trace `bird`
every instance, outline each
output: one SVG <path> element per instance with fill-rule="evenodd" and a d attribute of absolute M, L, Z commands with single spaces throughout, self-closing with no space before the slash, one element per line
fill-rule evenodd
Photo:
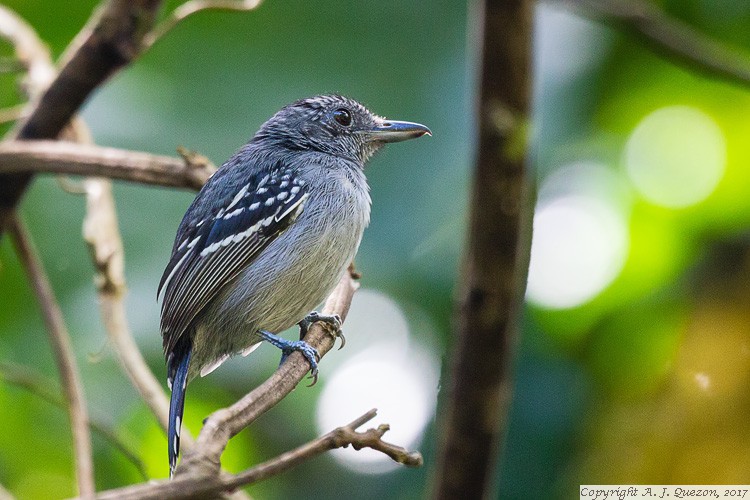
<path fill-rule="evenodd" d="M 313 383 L 317 380 L 319 353 L 302 339 L 309 326 L 319 320 L 331 326 L 330 331 L 343 339 L 339 316 L 326 316 L 314 311 L 332 291 L 355 256 L 370 218 L 371 199 L 364 170 L 366 162 L 385 144 L 430 135 L 430 129 L 418 123 L 389 120 L 374 114 L 356 100 L 332 93 L 299 100 L 282 108 L 262 125 L 252 138 L 211 175 L 188 208 L 178 228 L 170 257 L 158 286 L 157 297 L 161 302 L 160 326 L 171 398 L 167 433 L 170 477 L 175 475 L 187 384 L 196 377 L 209 374 L 227 359 L 238 354 L 247 355 L 265 341 L 282 350 L 282 364 L 289 353 L 299 350 L 310 364 Z M 300 340 L 291 341 L 277 335 L 297 324 L 300 328 Z"/>

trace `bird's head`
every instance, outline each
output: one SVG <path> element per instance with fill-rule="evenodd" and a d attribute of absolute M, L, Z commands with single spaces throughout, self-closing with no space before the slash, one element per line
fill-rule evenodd
<path fill-rule="evenodd" d="M 253 143 L 261 141 L 293 150 L 311 150 L 343 157 L 364 164 L 370 156 L 384 144 L 390 142 L 396 142 L 432 134 L 428 128 L 420 124 L 408 122 L 388 120 L 372 113 L 357 101 L 338 95 L 323 95 L 297 101 L 283 108 L 264 124 L 253 139 Z"/>

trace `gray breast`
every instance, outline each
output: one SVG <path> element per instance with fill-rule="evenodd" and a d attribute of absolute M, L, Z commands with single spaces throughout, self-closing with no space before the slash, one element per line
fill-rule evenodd
<path fill-rule="evenodd" d="M 363 232 L 369 221 L 370 201 L 363 173 L 360 179 L 353 179 L 348 176 L 336 179 L 335 185 L 325 185 L 312 191 L 299 218 L 258 256 L 256 260 L 231 283 L 207 306 L 196 328 L 191 372 L 198 373 L 203 366 L 214 364 L 230 355 L 236 354 L 259 342 L 256 332 L 260 329 L 278 333 L 294 325 L 315 308 L 329 295 L 356 254 Z"/>

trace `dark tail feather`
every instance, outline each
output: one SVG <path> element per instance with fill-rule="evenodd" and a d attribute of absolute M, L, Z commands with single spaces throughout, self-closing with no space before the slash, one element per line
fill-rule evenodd
<path fill-rule="evenodd" d="M 180 346 L 178 345 L 170 357 L 168 364 L 168 372 L 172 390 L 170 404 L 168 432 L 168 444 L 170 475 L 170 479 L 174 474 L 180 449 L 180 432 L 183 416 L 188 370 L 190 363 L 192 349 L 192 345 L 189 341 Z"/>

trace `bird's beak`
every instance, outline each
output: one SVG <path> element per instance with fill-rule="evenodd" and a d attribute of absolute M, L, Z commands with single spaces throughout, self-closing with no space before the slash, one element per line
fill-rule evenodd
<path fill-rule="evenodd" d="M 394 142 L 398 142 L 427 135 L 432 135 L 430 129 L 423 125 L 416 123 L 401 121 L 387 120 L 377 121 L 375 126 L 365 132 L 368 142 L 383 142 L 387 143 Z"/>

